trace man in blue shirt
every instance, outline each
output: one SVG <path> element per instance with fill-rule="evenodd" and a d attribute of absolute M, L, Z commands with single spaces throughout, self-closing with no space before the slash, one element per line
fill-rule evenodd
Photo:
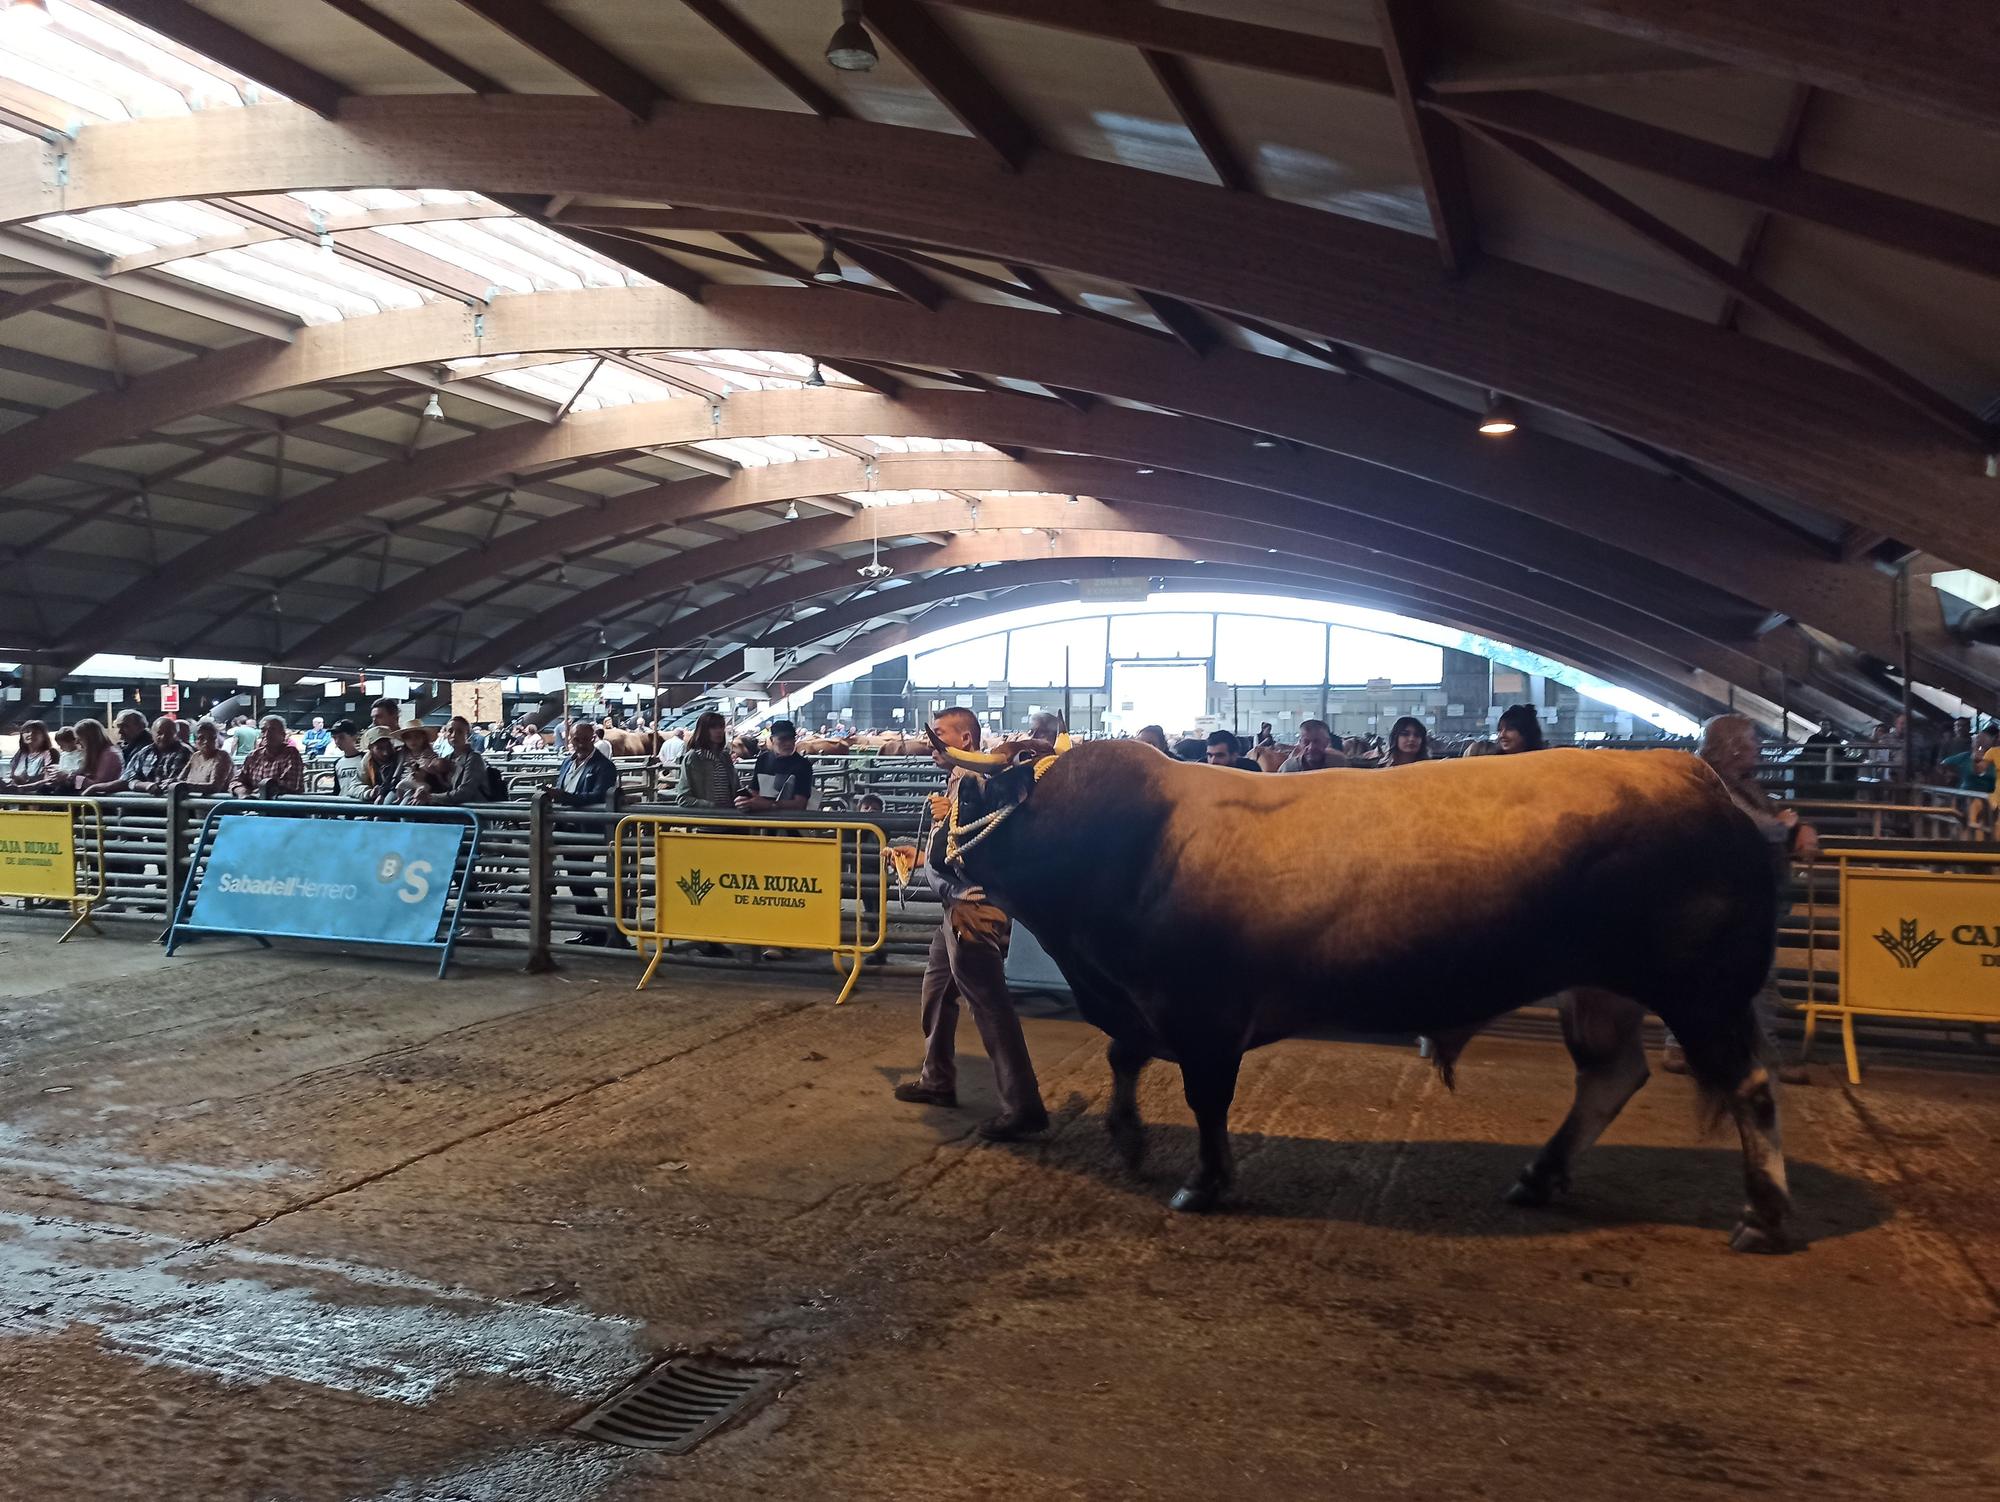
<path fill-rule="evenodd" d="M 303 749 L 307 758 L 316 759 L 325 754 L 331 739 L 331 735 L 322 716 L 314 716 L 310 728 L 303 733 L 302 738 Z"/>

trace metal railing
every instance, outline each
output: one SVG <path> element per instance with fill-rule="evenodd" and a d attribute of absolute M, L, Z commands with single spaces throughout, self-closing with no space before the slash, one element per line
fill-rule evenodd
<path fill-rule="evenodd" d="M 669 804 L 628 803 L 613 811 L 559 808 L 544 787 L 527 798 L 475 805 L 481 830 L 474 860 L 464 879 L 459 947 L 472 946 L 520 953 L 529 971 L 549 969 L 564 934 L 612 943 L 615 924 L 610 914 L 611 842 L 617 821 L 629 814 L 689 815 Z M 165 930 L 199 843 L 200 829 L 219 799 L 174 786 L 165 795 L 119 795 L 90 800 L 102 816 L 103 890 L 92 906 L 92 918 Z M 928 947 L 942 910 L 926 884 L 892 890 L 882 914 L 885 953 L 896 960 L 920 959 Z M 756 829 L 825 821 L 824 814 L 702 810 L 702 822 Z M 883 856 L 872 840 L 844 877 L 843 902 L 858 904 L 863 887 L 880 883 Z M 919 814 L 894 812 L 867 818 L 895 842 L 912 843 L 918 835 Z M 17 913 L 29 909 L 7 898 L 3 906 Z M 53 805 L 74 806 L 78 800 L 51 799 Z"/>

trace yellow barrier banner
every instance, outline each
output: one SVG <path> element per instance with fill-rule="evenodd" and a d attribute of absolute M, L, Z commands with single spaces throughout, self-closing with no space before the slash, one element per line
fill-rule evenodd
<path fill-rule="evenodd" d="M 2000 1019 L 2000 882 L 1992 876 L 1859 869 L 1849 865 L 1842 886 L 1842 1006 L 1865 1013 L 1943 1015 L 1956 1019 Z"/>
<path fill-rule="evenodd" d="M 659 930 L 665 934 L 694 941 L 831 949 L 841 947 L 841 843 L 835 839 L 732 835 L 660 828 L 655 835 Z"/>
<path fill-rule="evenodd" d="M 78 897 L 77 874 L 72 813 L 67 811 L 0 811 L 0 895 L 73 901 Z"/>

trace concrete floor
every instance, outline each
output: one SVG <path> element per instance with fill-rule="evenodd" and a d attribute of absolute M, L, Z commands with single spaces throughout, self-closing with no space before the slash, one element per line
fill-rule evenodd
<path fill-rule="evenodd" d="M 1857 1091 L 1827 1072 L 1783 1103 L 1808 1250 L 1787 1260 L 1735 1257 L 1724 1248 L 1739 1189 L 1734 1147 L 1697 1138 L 1687 1082 L 1659 1075 L 1585 1164 L 1569 1206 L 1542 1214 L 1504 1208 L 1498 1191 L 1568 1105 L 1567 1059 L 1551 1041 L 1499 1036 L 1474 1043 L 1453 1098 L 1408 1048 L 1295 1040 L 1247 1061 L 1234 1117 L 1241 1171 L 1237 1209 L 1209 1220 L 1171 1216 L 1161 1203 L 1193 1155 L 1174 1071 L 1147 1074 L 1155 1158 L 1142 1182 L 1115 1165 L 1100 1128 L 1109 1078 L 1092 1028 L 1045 1014 L 1028 1027 L 1057 1130 L 1027 1148 L 981 1146 L 967 1134 L 992 1101 L 983 1059 L 966 1058 L 965 1112 L 915 1110 L 887 1095 L 918 1055 L 912 981 L 874 977 L 837 1011 L 831 974 L 670 970 L 638 996 L 631 967 L 598 961 L 527 979 L 491 957 L 439 984 L 417 963 L 207 942 L 172 960 L 129 936 L 50 944 L 54 930 L 9 914 L 0 939 L 0 1367 L 4 1495 L 50 1499 L 567 1499 L 1584 1498 L 2000 1496 L 1992 1397 L 2000 1370 L 2000 1075 L 1875 1068 Z M 685 1346 L 785 1362 L 800 1374 L 776 1403 L 679 1459 L 564 1436 L 564 1426 L 663 1351 Z"/>

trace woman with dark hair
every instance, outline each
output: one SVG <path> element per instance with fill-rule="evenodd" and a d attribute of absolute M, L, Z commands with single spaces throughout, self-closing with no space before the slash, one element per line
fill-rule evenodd
<path fill-rule="evenodd" d="M 30 789 L 43 787 L 57 768 L 58 754 L 44 722 L 40 720 L 27 720 L 21 725 L 17 750 L 9 763 L 4 786 L 15 789 Z"/>
<path fill-rule="evenodd" d="M 1497 723 L 1495 737 L 1499 754 L 1514 754 L 1545 749 L 1546 743 L 1540 718 L 1534 707 L 1526 704 L 1516 704 L 1503 711 Z"/>
<path fill-rule="evenodd" d="M 1395 721 L 1388 738 L 1386 753 L 1380 765 L 1384 767 L 1394 767 L 1430 759 L 1428 730 L 1421 720 L 1413 716 L 1402 716 Z"/>
<path fill-rule="evenodd" d="M 722 713 L 709 711 L 699 717 L 690 736 L 688 748 L 679 765 L 679 781 L 674 800 L 677 805 L 714 808 L 733 808 L 738 790 L 734 765 L 727 742 L 727 725 Z"/>

